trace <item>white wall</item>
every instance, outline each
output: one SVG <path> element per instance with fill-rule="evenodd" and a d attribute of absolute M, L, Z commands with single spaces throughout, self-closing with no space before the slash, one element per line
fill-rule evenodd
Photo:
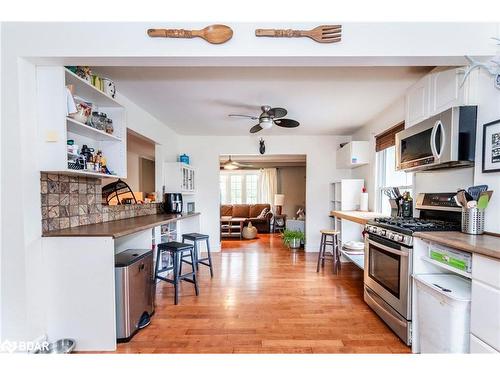
<path fill-rule="evenodd" d="M 319 229 L 331 227 L 331 220 L 328 215 L 329 199 L 329 183 L 339 178 L 346 177 L 347 171 L 338 171 L 335 167 L 335 150 L 339 143 L 348 141 L 351 137 L 321 136 L 263 136 L 266 143 L 266 154 L 305 154 L 307 159 L 306 204 L 306 251 L 317 251 L 320 242 Z M 212 248 L 216 251 L 220 250 L 220 243 L 219 220 L 220 216 L 219 201 L 219 156 L 223 154 L 240 155 L 258 154 L 259 140 L 260 136 L 253 136 L 216 137 L 210 136 L 180 136 L 180 149 L 190 155 L 192 164 L 196 169 L 196 182 L 197 188 L 196 197 L 197 211 L 201 211 L 201 228 L 210 236 Z"/>
<path fill-rule="evenodd" d="M 370 153 L 369 151 L 370 159 L 369 164 L 356 168 L 352 170 L 352 178 L 361 178 L 365 180 L 365 186 L 369 195 L 369 208 L 372 212 L 376 210 L 376 198 L 375 189 L 377 181 L 376 176 L 376 163 L 375 140 L 375 136 L 395 125 L 396 125 L 405 119 L 405 104 L 404 97 L 401 97 L 378 115 L 372 120 L 357 131 L 352 135 L 352 139 L 356 141 L 369 141 Z"/>
<path fill-rule="evenodd" d="M 161 196 L 163 181 L 163 162 L 175 161 L 179 152 L 178 147 L 178 135 L 166 125 L 121 94 L 118 86 L 116 98 L 126 107 L 127 113 L 127 127 L 137 133 L 151 140 L 156 143 L 155 150 L 155 181 L 157 196 L 161 200 Z"/>
<path fill-rule="evenodd" d="M 482 153 L 483 125 L 490 122 L 500 119 L 500 90 L 495 88 L 493 84 L 493 76 L 481 69 L 479 77 L 479 88 L 478 93 L 479 99 L 476 141 L 476 152 L 474 174 L 474 185 L 487 184 L 490 190 L 495 190 L 492 199 L 486 211 L 485 222 L 485 230 L 489 232 L 500 233 L 500 172 L 488 173 L 482 173 Z"/>

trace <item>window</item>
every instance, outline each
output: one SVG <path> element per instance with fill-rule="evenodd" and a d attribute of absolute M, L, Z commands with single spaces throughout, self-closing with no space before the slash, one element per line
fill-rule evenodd
<path fill-rule="evenodd" d="M 231 204 L 241 204 L 242 202 L 242 192 L 243 188 L 242 183 L 243 183 L 243 179 L 241 175 L 231 175 L 230 178 L 230 200 Z"/>
<path fill-rule="evenodd" d="M 255 174 L 251 174 L 253 175 L 247 175 L 246 178 L 246 203 L 249 204 L 255 204 L 257 203 L 258 191 L 258 186 L 259 176 Z"/>
<path fill-rule="evenodd" d="M 413 198 L 413 174 L 400 171 L 396 171 L 395 146 L 394 146 L 383 149 L 382 151 L 377 152 L 377 166 L 378 178 L 377 203 L 378 211 L 389 216 L 391 212 L 391 209 L 389 201 L 389 197 L 384 194 L 384 190 L 389 187 L 398 187 L 401 193 L 408 191 Z"/>
<path fill-rule="evenodd" d="M 221 171 L 220 176 L 220 198 L 221 204 L 256 204 L 258 200 L 260 184 L 259 185 L 260 171 L 230 171 L 232 172 Z"/>

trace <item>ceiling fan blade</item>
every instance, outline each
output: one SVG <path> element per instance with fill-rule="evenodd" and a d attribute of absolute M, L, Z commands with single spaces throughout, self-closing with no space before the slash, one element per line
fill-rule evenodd
<path fill-rule="evenodd" d="M 258 124 L 254 126 L 250 129 L 250 133 L 256 133 L 261 130 L 264 129 L 259 125 L 261 124 Z"/>
<path fill-rule="evenodd" d="M 275 118 L 279 118 L 283 117 L 287 115 L 287 111 L 286 109 L 277 107 L 278 108 L 272 108 L 267 112 L 270 116 Z"/>
<path fill-rule="evenodd" d="M 292 128 L 297 127 L 300 125 L 299 122 L 296 121 L 291 119 L 278 119 L 273 122 L 278 126 L 288 128 Z"/>
<path fill-rule="evenodd" d="M 258 117 L 249 115 L 237 114 L 230 114 L 227 116 L 231 117 L 246 118 L 248 118 L 254 120 L 258 120 Z"/>

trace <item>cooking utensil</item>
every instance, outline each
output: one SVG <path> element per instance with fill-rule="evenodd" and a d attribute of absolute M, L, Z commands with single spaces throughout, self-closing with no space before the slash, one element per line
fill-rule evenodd
<path fill-rule="evenodd" d="M 148 29 L 147 34 L 151 37 L 180 38 L 191 38 L 198 37 L 202 38 L 208 42 L 214 44 L 221 44 L 226 42 L 232 38 L 233 34 L 233 30 L 229 27 L 225 25 L 215 24 L 216 25 L 211 25 L 199 30 L 171 29 Z"/>
<path fill-rule="evenodd" d="M 307 37 L 319 43 L 333 43 L 341 41 L 341 37 L 342 25 L 321 25 L 311 30 L 304 30 L 282 29 L 256 29 L 254 34 L 258 37 Z"/>
<path fill-rule="evenodd" d="M 400 191 L 398 187 L 394 187 L 393 189 L 395 197 L 398 199 L 402 197 Z"/>
<path fill-rule="evenodd" d="M 483 210 L 487 208 L 489 201 L 489 199 L 488 194 L 481 194 L 477 203 L 477 208 L 481 210 Z"/>
<path fill-rule="evenodd" d="M 474 200 L 478 200 L 481 193 L 488 190 L 488 185 L 476 185 L 478 186 L 473 186 L 468 188 L 467 191 L 472 197 Z"/>
<path fill-rule="evenodd" d="M 456 195 L 457 199 L 462 207 L 467 207 L 467 200 L 465 194 L 465 190 L 461 189 L 463 190 L 459 190 Z"/>
<path fill-rule="evenodd" d="M 477 201 L 473 200 L 472 201 L 468 201 L 467 204 L 467 208 L 471 209 L 472 208 L 476 208 L 478 203 Z"/>
<path fill-rule="evenodd" d="M 389 199 L 394 199 L 393 194 L 390 188 L 386 189 L 384 189 L 383 192 Z"/>

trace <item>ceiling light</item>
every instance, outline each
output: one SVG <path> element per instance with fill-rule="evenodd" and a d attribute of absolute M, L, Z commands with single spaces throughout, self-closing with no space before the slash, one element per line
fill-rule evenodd
<path fill-rule="evenodd" d="M 261 116 L 259 125 L 260 125 L 262 129 L 267 129 L 271 128 L 273 124 L 273 120 L 271 118 L 267 117 L 262 117 Z"/>
<path fill-rule="evenodd" d="M 234 170 L 238 169 L 238 166 L 234 164 L 230 163 L 228 163 L 223 166 L 223 168 L 226 170 Z"/>

